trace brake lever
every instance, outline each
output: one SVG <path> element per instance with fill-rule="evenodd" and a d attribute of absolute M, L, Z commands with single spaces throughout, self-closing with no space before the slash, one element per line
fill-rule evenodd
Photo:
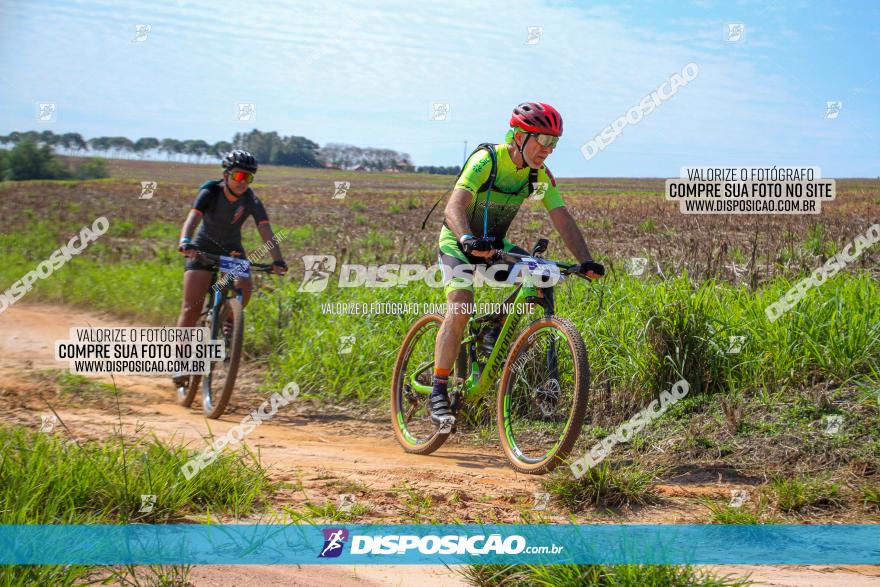
<path fill-rule="evenodd" d="M 578 271 L 573 268 L 578 266 L 572 266 L 571 270 L 563 271 L 563 275 L 569 276 L 572 275 L 577 276 L 586 280 L 591 283 L 594 279 L 585 274 Z"/>

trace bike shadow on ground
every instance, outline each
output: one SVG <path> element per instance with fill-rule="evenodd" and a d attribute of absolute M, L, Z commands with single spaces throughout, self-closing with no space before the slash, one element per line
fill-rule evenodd
<path fill-rule="evenodd" d="M 443 461 L 451 461 L 458 467 L 472 469 L 507 468 L 514 474 L 513 468 L 507 467 L 507 460 L 502 457 L 484 454 L 477 454 L 459 451 L 453 448 L 448 449 L 441 448 L 436 452 L 426 457 Z"/>
<path fill-rule="evenodd" d="M 713 483 L 754 484 L 760 484 L 763 480 L 759 477 L 751 476 L 740 472 L 737 468 L 724 464 L 685 464 L 672 467 L 663 477 L 665 482 L 681 485 L 703 485 Z"/>

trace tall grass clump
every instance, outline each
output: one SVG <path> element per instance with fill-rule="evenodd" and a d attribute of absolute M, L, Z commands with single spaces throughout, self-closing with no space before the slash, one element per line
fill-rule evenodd
<path fill-rule="evenodd" d="M 469 565 L 458 571 L 466 584 L 475 587 L 744 587 L 754 583 L 747 578 L 728 575 L 721 577 L 710 572 L 686 565 Z"/>
<path fill-rule="evenodd" d="M 22 427 L 0 427 L 0 446 L 4 447 L 0 462 L 0 524 L 57 523 L 162 523 L 180 520 L 187 515 L 206 510 L 244 516 L 256 511 L 274 487 L 254 455 L 246 452 L 223 452 L 211 466 L 188 480 L 182 476 L 181 467 L 195 452 L 180 445 L 170 445 L 156 438 L 131 440 L 112 439 L 105 442 L 74 443 L 53 435 L 32 432 Z M 156 504 L 150 513 L 139 513 L 143 494 L 157 495 Z"/>
<path fill-rule="evenodd" d="M 181 472 L 181 466 L 195 453 L 182 446 L 166 444 L 156 438 L 132 440 L 111 439 L 105 442 L 73 443 L 58 436 L 35 432 L 19 426 L 1 426 L 0 435 L 0 524 L 81 524 L 166 523 L 184 520 L 188 516 L 211 512 L 241 517 L 261 510 L 275 486 L 253 455 L 245 452 L 220 454 L 216 461 L 187 481 Z M 96 567 L 80 565 L 67 566 L 2 565 L 0 569 L 0 586 L 81 584 L 84 578 L 96 572 Z M 142 495 L 156 495 L 153 511 L 142 512 Z"/>

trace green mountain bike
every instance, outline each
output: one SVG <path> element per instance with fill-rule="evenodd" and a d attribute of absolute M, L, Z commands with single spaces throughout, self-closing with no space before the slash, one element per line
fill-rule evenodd
<path fill-rule="evenodd" d="M 574 445 L 582 429 L 586 412 L 590 377 L 586 348 L 581 335 L 570 320 L 555 315 L 553 287 L 538 287 L 551 273 L 558 280 L 574 275 L 591 280 L 578 272 L 579 266 L 542 259 L 549 241 L 540 238 L 531 256 L 498 252 L 495 259 L 519 265 L 522 279 L 497 312 L 471 317 L 449 380 L 450 401 L 456 417 L 465 404 L 477 402 L 492 391 L 500 376 L 496 406 L 497 427 L 502 448 L 513 468 L 522 473 L 541 474 L 549 472 L 562 462 Z M 417 319 L 407 332 L 397 356 L 391 386 L 391 416 L 396 437 L 406 452 L 425 455 L 436 451 L 455 430 L 437 431 L 431 420 L 428 399 L 432 390 L 435 337 L 444 317 L 439 314 L 426 314 Z M 524 318 L 533 318 L 518 334 L 517 329 Z M 533 319 L 537 307 L 543 310 L 542 316 Z"/>

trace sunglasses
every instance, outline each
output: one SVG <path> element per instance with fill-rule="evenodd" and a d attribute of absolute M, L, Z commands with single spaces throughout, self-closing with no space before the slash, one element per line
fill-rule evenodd
<path fill-rule="evenodd" d="M 547 134 L 543 134 L 531 133 L 531 136 L 535 137 L 536 142 L 540 145 L 544 147 L 548 147 L 552 148 L 556 146 L 558 142 L 560 137 L 555 136 Z"/>
<path fill-rule="evenodd" d="M 230 173 L 230 176 L 233 181 L 240 182 L 246 181 L 246 183 L 251 184 L 254 180 L 254 174 L 242 171 L 235 171 Z"/>

